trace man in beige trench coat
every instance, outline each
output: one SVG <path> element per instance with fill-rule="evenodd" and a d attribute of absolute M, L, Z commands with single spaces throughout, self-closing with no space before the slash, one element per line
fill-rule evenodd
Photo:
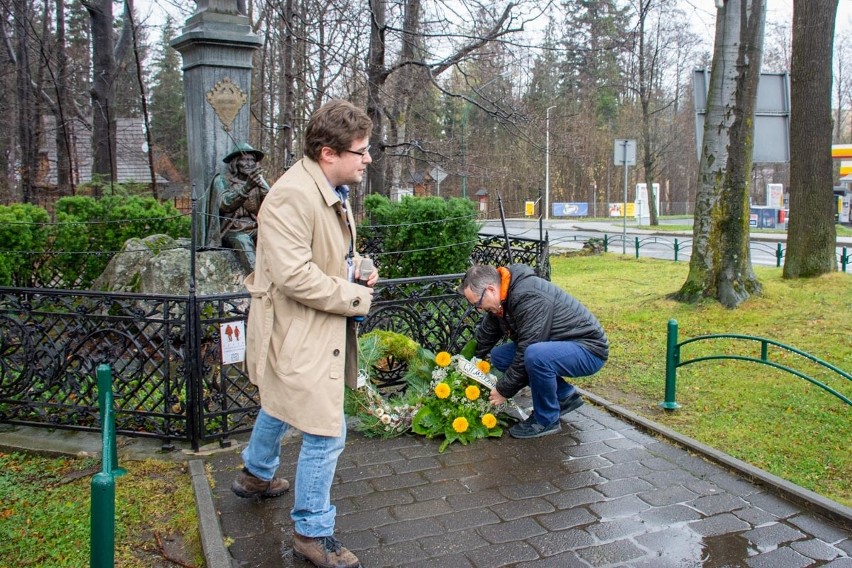
<path fill-rule="evenodd" d="M 344 381 L 352 387 L 357 377 L 357 345 L 353 317 L 367 315 L 378 274 L 374 271 L 364 286 L 353 281 L 360 276 L 360 258 L 354 249 L 356 227 L 347 203 L 348 185 L 360 183 L 365 169 L 371 161 L 368 142 L 372 124 L 367 114 L 346 101 L 334 100 L 321 107 L 310 119 L 305 136 L 304 158 L 292 166 L 272 187 L 260 210 L 255 271 L 244 281 L 252 297 L 247 329 L 247 362 L 250 380 L 259 388 L 261 407 L 248 445 L 242 453 L 244 468 L 231 487 L 238 496 L 260 498 L 281 496 L 290 486 L 286 480 L 274 476 L 279 464 L 281 439 L 291 425 L 303 433 L 295 481 L 295 502 L 290 515 L 294 522 L 294 555 L 320 567 L 351 568 L 361 566 L 356 556 L 333 537 L 336 508 L 331 504 L 330 491 L 338 459 L 345 445 L 346 432 L 343 411 Z"/>

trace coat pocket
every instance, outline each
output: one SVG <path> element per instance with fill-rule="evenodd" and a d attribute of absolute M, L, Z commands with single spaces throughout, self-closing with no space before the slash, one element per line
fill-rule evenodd
<path fill-rule="evenodd" d="M 294 373 L 294 359 L 300 355 L 306 348 L 305 343 L 306 323 L 303 319 L 293 318 L 289 323 L 277 354 L 275 366 L 275 370 L 279 377 L 285 377 Z M 300 356 L 304 357 L 304 353 Z"/>
<path fill-rule="evenodd" d="M 272 283 L 265 287 L 259 287 L 254 284 L 254 272 L 246 278 L 244 283 L 252 298 L 248 318 L 246 334 L 246 357 L 250 380 L 256 384 L 265 375 L 268 356 L 268 352 L 272 336 L 272 331 L 274 320 L 274 304 L 271 297 Z"/>

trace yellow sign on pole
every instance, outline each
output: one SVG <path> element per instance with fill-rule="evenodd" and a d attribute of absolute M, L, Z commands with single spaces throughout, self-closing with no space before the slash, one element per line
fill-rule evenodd
<path fill-rule="evenodd" d="M 528 216 L 534 216 L 535 210 L 535 202 L 533 201 L 526 201 L 525 204 L 525 215 Z"/>

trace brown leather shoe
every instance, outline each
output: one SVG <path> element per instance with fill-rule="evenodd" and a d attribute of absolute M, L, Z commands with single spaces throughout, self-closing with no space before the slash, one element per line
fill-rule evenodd
<path fill-rule="evenodd" d="M 237 496 L 245 498 L 272 498 L 280 496 L 289 490 L 290 485 L 288 481 L 282 478 L 274 478 L 270 481 L 263 480 L 250 473 L 244 467 L 242 471 L 232 483 L 231 489 Z"/>
<path fill-rule="evenodd" d="M 307 560 L 319 568 L 360 568 L 361 564 L 356 556 L 342 545 L 334 536 L 330 536 L 311 538 L 294 533 L 294 557 L 303 560 Z"/>

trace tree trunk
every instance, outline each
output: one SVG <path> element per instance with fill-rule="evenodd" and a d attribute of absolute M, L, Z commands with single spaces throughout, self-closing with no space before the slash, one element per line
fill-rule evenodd
<path fill-rule="evenodd" d="M 110 183 L 114 182 L 116 177 L 115 136 L 115 118 L 113 114 L 115 60 L 113 52 L 114 44 L 112 0 L 92 0 L 83 2 L 91 18 L 93 65 L 93 85 L 91 93 L 93 118 L 92 143 L 93 160 L 92 175 Z M 101 191 L 95 189 L 96 196 Z"/>
<path fill-rule="evenodd" d="M 385 165 L 383 121 L 382 90 L 385 80 L 385 56 L 386 0 L 370 0 L 371 25 L 370 30 L 370 47 L 367 65 L 367 76 L 368 86 L 366 112 L 373 122 L 370 140 L 372 162 L 368 165 L 366 190 L 367 194 L 376 193 L 388 195 L 385 185 L 384 174 Z"/>
<path fill-rule="evenodd" d="M 831 155 L 832 109 L 832 49 L 838 0 L 794 0 L 791 79 L 790 160 L 790 215 L 786 253 L 783 272 L 785 278 L 812 277 L 836 270 L 836 231 L 834 221 L 836 206 L 833 190 L 833 165 Z"/>
<path fill-rule="evenodd" d="M 766 8 L 766 0 L 726 0 L 724 7 L 718 9 L 714 50 L 707 104 L 694 223 L 693 249 L 688 278 L 676 295 L 679 300 L 695 301 L 702 297 L 712 297 L 728 308 L 735 308 L 751 295 L 761 292 L 761 285 L 752 271 L 749 248 L 749 192 L 752 164 L 754 110 L 759 76 Z"/>
<path fill-rule="evenodd" d="M 73 166 L 71 160 L 71 130 L 68 76 L 68 59 L 66 43 L 65 20 L 65 0 L 56 0 L 56 13 L 57 29 L 56 34 L 57 52 L 55 134 L 56 150 L 56 166 L 58 195 L 62 196 L 74 194 Z"/>
<path fill-rule="evenodd" d="M 20 151 L 20 191 L 21 201 L 33 204 L 35 197 L 35 179 L 37 171 L 37 109 L 38 101 L 34 90 L 29 55 L 29 45 L 31 18 L 30 2 L 26 0 L 15 0 L 13 7 L 15 16 L 14 20 L 16 72 L 16 89 L 18 109 L 17 126 Z"/>

